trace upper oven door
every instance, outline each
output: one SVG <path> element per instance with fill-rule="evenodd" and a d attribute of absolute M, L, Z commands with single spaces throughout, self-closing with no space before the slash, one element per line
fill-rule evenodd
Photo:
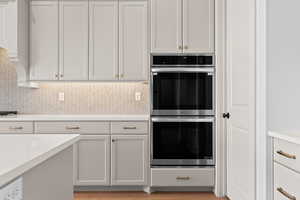
<path fill-rule="evenodd" d="M 201 67 L 197 68 L 152 68 L 152 114 L 155 115 L 214 115 L 214 83 L 215 75 L 213 67 Z"/>

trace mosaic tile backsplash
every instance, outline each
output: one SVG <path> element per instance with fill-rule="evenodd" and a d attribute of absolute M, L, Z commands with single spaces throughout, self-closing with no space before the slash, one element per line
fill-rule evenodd
<path fill-rule="evenodd" d="M 149 85 L 142 83 L 120 83 L 116 82 L 110 83 L 99 83 L 101 82 L 93 83 L 66 82 L 64 83 L 41 83 L 39 89 L 35 89 L 21 88 L 17 87 L 17 77 L 14 65 L 11 64 L 7 65 L 0 65 L 0 110 L 16 110 L 21 113 L 32 114 L 149 114 Z M 65 92 L 65 101 L 61 103 L 58 99 L 58 92 Z M 142 92 L 142 97 L 141 101 L 135 101 L 135 92 Z"/>

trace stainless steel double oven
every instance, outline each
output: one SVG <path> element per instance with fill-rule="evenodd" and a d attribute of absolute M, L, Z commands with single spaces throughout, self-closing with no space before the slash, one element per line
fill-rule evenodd
<path fill-rule="evenodd" d="M 151 90 L 152 94 L 151 107 L 151 163 L 152 167 L 167 166 L 211 166 L 215 164 L 215 66 L 214 55 L 206 54 L 201 55 L 152 55 L 151 80 Z"/>

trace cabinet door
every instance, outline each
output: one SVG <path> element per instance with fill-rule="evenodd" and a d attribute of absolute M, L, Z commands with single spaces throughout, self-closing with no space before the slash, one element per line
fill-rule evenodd
<path fill-rule="evenodd" d="M 6 33 L 7 27 L 7 14 L 8 2 L 6 1 L 2 2 L 0 2 L 0 46 L 4 48 L 7 48 L 7 31 Z"/>
<path fill-rule="evenodd" d="M 86 185 L 110 185 L 110 136 L 81 136 L 80 141 L 75 145 L 75 149 L 74 153 L 75 157 L 74 162 L 75 160 L 74 167 L 75 167 L 74 174 L 74 179 L 75 185 L 83 186 Z"/>
<path fill-rule="evenodd" d="M 32 0 L 30 7 L 30 80 L 57 80 L 58 70 L 58 42 L 59 44 L 58 37 L 59 29 L 58 20 L 58 1 L 38 1 Z"/>
<path fill-rule="evenodd" d="M 112 179 L 112 185 L 147 185 L 148 153 L 148 143 L 147 136 L 112 136 L 112 157 L 111 155 L 112 163 L 111 173 Z"/>
<path fill-rule="evenodd" d="M 213 53 L 215 44 L 214 42 L 215 38 L 214 29 L 215 24 L 214 15 L 214 0 L 183 0 L 183 45 L 185 53 Z"/>
<path fill-rule="evenodd" d="M 60 67 L 60 80 L 88 80 L 88 24 L 89 19 L 88 8 L 88 1 L 84 0 L 62 0 L 60 3 Z"/>
<path fill-rule="evenodd" d="M 154 53 L 182 53 L 182 0 L 151 0 L 151 51 Z"/>
<path fill-rule="evenodd" d="M 120 0 L 119 5 L 119 38 L 120 70 L 120 74 L 121 80 L 147 80 L 148 70 L 148 54 L 147 35 L 148 30 L 147 9 L 147 1 L 143 0 L 139 1 L 133 0 Z"/>
<path fill-rule="evenodd" d="M 116 80 L 119 78 L 118 65 L 118 0 L 94 0 L 90 2 L 90 64 L 90 80 Z"/>

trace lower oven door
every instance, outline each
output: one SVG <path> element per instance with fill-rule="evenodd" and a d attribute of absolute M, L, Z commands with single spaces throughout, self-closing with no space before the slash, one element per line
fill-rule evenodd
<path fill-rule="evenodd" d="M 152 117 L 151 144 L 151 165 L 154 166 L 213 166 L 215 163 L 215 138 L 214 117 Z"/>

